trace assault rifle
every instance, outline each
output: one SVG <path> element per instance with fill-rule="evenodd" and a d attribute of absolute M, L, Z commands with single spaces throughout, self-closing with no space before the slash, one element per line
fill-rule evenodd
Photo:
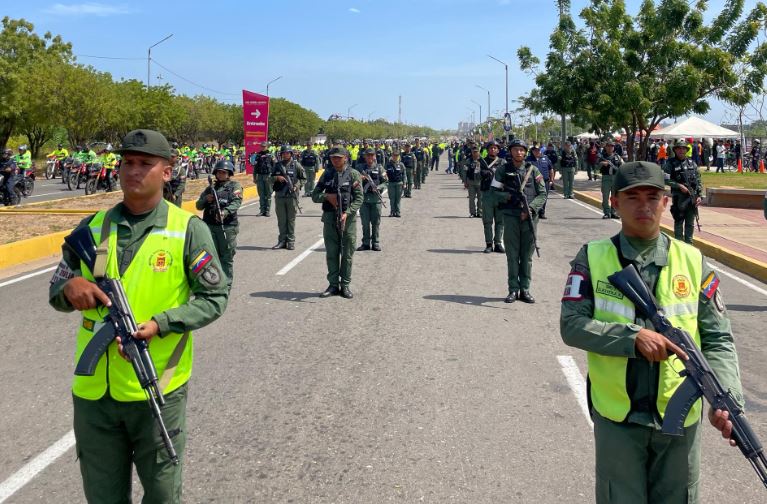
<path fill-rule="evenodd" d="M 530 229 L 533 240 L 533 244 L 536 251 L 537 257 L 540 257 L 540 251 L 539 247 L 537 243 L 537 239 L 535 227 L 533 220 L 533 215 L 529 206 L 526 194 L 524 192 L 524 187 L 519 172 L 516 172 L 516 176 L 519 186 L 519 195 L 521 198 L 522 207 L 524 211 L 527 215 L 527 220 L 529 224 Z"/>
<path fill-rule="evenodd" d="M 339 249 L 340 253 L 339 262 L 339 274 L 338 283 L 339 289 L 342 284 L 341 272 L 343 264 L 344 244 L 344 231 L 345 223 L 342 219 L 344 212 L 342 206 L 343 199 L 341 193 L 340 176 L 338 171 L 334 167 L 335 174 L 336 198 L 336 224 L 339 234 Z"/>
<path fill-rule="evenodd" d="M 360 170 L 360 173 L 365 181 L 367 181 L 369 185 L 368 186 L 372 191 L 378 198 L 384 208 L 388 208 L 377 186 L 372 179 L 369 174 L 365 171 Z"/>
<path fill-rule="evenodd" d="M 303 214 L 302 213 L 302 209 L 300 205 L 299 198 L 294 185 L 291 178 L 287 173 L 285 166 L 281 166 L 282 175 L 287 185 L 287 189 L 288 194 L 292 196 L 295 200 L 299 213 Z"/>
<path fill-rule="evenodd" d="M 215 207 L 219 223 L 223 234 L 224 240 L 227 240 L 225 229 L 223 223 L 223 213 L 222 213 L 219 200 L 218 195 L 213 185 L 212 176 L 208 175 L 209 188 L 214 198 Z"/>
<path fill-rule="evenodd" d="M 131 363 L 138 382 L 146 394 L 148 403 L 155 420 L 166 450 L 172 463 L 178 465 L 179 459 L 162 418 L 160 407 L 166 403 L 159 386 L 157 373 L 149 352 L 147 341 L 133 336 L 137 329 L 137 324 L 120 280 L 106 277 L 100 277 L 95 279 L 97 285 L 109 298 L 111 302 L 103 327 L 97 331 L 85 347 L 75 368 L 75 376 L 93 376 L 99 360 L 116 336 L 120 336 L 124 354 Z M 66 237 L 65 241 L 82 261 L 93 271 L 97 256 L 95 244 L 89 228 L 85 227 L 78 230 Z"/>
<path fill-rule="evenodd" d="M 684 422 L 691 407 L 703 395 L 713 408 L 727 411 L 733 426 L 732 438 L 755 470 L 763 484 L 767 487 L 767 461 L 761 443 L 748 422 L 743 411 L 736 402 L 731 392 L 723 388 L 701 351 L 686 331 L 673 327 L 662 311 L 633 264 L 610 276 L 608 280 L 635 305 L 637 311 L 641 316 L 650 320 L 656 331 L 663 335 L 687 353 L 689 359 L 684 362 L 685 370 L 678 373 L 685 378 L 668 403 L 662 427 L 663 434 L 683 435 Z"/>

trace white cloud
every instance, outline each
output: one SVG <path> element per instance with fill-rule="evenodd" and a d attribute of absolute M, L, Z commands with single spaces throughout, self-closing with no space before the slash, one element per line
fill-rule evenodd
<path fill-rule="evenodd" d="M 127 14 L 134 11 L 124 5 L 110 5 L 92 2 L 87 2 L 78 4 L 66 4 L 56 3 L 44 10 L 46 14 L 61 15 L 80 16 L 89 15 L 101 17 L 105 17 L 115 15 Z"/>
<path fill-rule="evenodd" d="M 355 14 L 359 14 L 361 11 L 359 9 L 352 7 L 353 8 L 349 8 L 348 11 Z"/>

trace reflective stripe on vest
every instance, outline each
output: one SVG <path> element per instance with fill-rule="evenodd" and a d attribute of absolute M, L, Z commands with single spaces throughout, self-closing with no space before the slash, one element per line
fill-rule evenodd
<path fill-rule="evenodd" d="M 667 266 L 661 269 L 655 293 L 656 299 L 667 317 L 674 326 L 685 330 L 692 335 L 695 342 L 700 348 L 700 337 L 697 326 L 698 304 L 702 272 L 702 257 L 699 251 L 693 247 L 676 240 L 671 240 Z M 635 323 L 635 306 L 608 283 L 607 276 L 622 269 L 617 250 L 610 239 L 590 242 L 587 249 L 591 281 L 594 293 L 594 319 L 605 322 L 620 323 Z M 591 384 L 591 398 L 593 406 L 600 415 L 616 422 L 623 422 L 631 410 L 631 401 L 627 392 L 626 381 L 628 358 L 588 352 L 588 371 Z M 681 362 L 673 356 L 660 363 L 656 406 L 662 419 L 669 400 L 683 380 L 678 373 L 685 368 Z M 692 406 L 684 425 L 689 427 L 700 419 L 702 408 L 700 399 Z"/>
<path fill-rule="evenodd" d="M 111 278 L 120 278 L 122 282 L 137 323 L 145 322 L 153 316 L 186 303 L 190 295 L 184 260 L 184 249 L 188 224 L 193 214 L 162 201 L 168 208 L 167 226 L 163 228 L 154 228 L 145 238 L 124 274 L 120 276 L 116 253 L 117 235 L 117 224 L 111 223 L 108 241 L 106 275 Z M 91 400 L 99 399 L 109 390 L 110 396 L 119 401 L 145 401 L 145 394 L 135 377 L 131 364 L 120 356 L 114 340 L 99 361 L 93 376 L 75 376 L 73 382 L 73 394 L 79 397 Z M 103 306 L 97 309 L 82 311 L 83 320 L 77 335 L 75 363 L 79 358 L 83 350 L 94 334 L 103 326 L 106 310 Z M 161 376 L 182 334 L 178 333 L 169 333 L 161 337 L 153 337 L 148 347 L 159 377 Z M 187 382 L 191 375 L 193 355 L 193 338 L 190 334 L 182 355 L 164 392 L 171 392 Z M 96 244 L 100 243 L 102 225 L 106 212 L 102 211 L 96 214 L 89 225 Z M 81 264 L 82 276 L 93 281 L 92 274 L 85 265 Z"/>

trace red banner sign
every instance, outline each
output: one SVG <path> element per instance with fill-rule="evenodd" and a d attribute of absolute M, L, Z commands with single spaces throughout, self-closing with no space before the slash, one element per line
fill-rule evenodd
<path fill-rule="evenodd" d="M 265 95 L 243 90 L 244 137 L 244 141 L 246 165 L 246 173 L 253 173 L 253 168 L 250 162 L 250 155 L 260 151 L 260 143 L 268 140 L 269 97 Z"/>

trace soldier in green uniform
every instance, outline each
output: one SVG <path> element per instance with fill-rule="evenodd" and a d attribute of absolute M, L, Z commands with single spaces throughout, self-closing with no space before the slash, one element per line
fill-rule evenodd
<path fill-rule="evenodd" d="M 293 154 L 290 146 L 283 145 L 280 150 L 280 162 L 274 165 L 272 169 L 270 181 L 275 194 L 275 205 L 279 232 L 278 243 L 272 248 L 293 250 L 295 246 L 295 222 L 299 204 L 298 199 L 299 183 L 306 180 L 302 166 L 293 159 Z"/>
<path fill-rule="evenodd" d="M 165 185 L 164 192 L 164 198 L 173 204 L 180 207 L 182 203 L 186 180 L 186 166 L 183 166 L 179 160 L 179 153 L 178 149 L 172 149 L 172 151 L 170 162 L 173 168 L 170 181 Z"/>
<path fill-rule="evenodd" d="M 673 149 L 674 157 L 668 160 L 665 166 L 667 182 L 671 189 L 672 202 L 671 213 L 674 220 L 674 233 L 676 239 L 683 240 L 688 243 L 692 243 L 697 209 L 701 202 L 702 188 L 701 180 L 696 163 L 691 159 L 686 157 L 688 146 L 687 142 L 683 137 L 675 141 Z"/>
<path fill-rule="evenodd" d="M 123 157 L 120 173 L 123 200 L 110 209 L 85 218 L 78 226 L 77 231 L 89 228 L 95 242 L 106 246 L 106 262 L 91 271 L 68 244 L 62 245 L 62 259 L 49 285 L 49 302 L 58 312 L 82 311 L 82 320 L 78 327 L 76 359 L 103 324 L 109 299 L 94 281 L 95 277 L 119 278 L 138 325 L 135 337 L 147 341 L 165 400 L 160 412 L 180 462 L 174 466 L 159 438 L 155 420 L 130 363 L 119 355 L 118 342 L 113 340 L 100 358 L 93 376 L 74 376 L 72 388 L 74 434 L 86 501 L 94 503 L 132 501 L 132 464 L 143 487 L 143 502 L 181 503 L 182 473 L 187 432 L 186 423 L 187 382 L 192 375 L 194 338 L 191 331 L 206 326 L 223 314 L 227 304 L 228 290 L 208 227 L 197 217 L 165 201 L 162 196 L 164 184 L 170 179 L 172 167 L 169 162 L 171 150 L 167 141 L 158 131 L 134 130 L 125 137 L 118 151 Z"/>
<path fill-rule="evenodd" d="M 223 270 L 227 277 L 227 285 L 230 290 L 233 280 L 233 258 L 236 252 L 238 229 L 239 231 L 237 211 L 241 207 L 243 190 L 241 184 L 231 178 L 234 174 L 234 166 L 228 159 L 222 159 L 217 162 L 213 170 L 213 175 L 216 179 L 214 185 L 209 185 L 201 194 L 196 203 L 196 208 L 203 211 L 203 221 L 209 226 Z"/>
<path fill-rule="evenodd" d="M 390 156 L 386 163 L 387 189 L 390 202 L 390 212 L 389 217 L 401 217 L 400 207 L 403 189 L 403 182 L 405 178 L 406 167 L 399 161 L 400 155 L 399 150 L 395 148 L 391 152 Z"/>
<path fill-rule="evenodd" d="M 424 180 L 424 176 L 425 164 L 424 162 L 425 158 L 425 154 L 423 149 L 418 138 L 416 138 L 414 146 L 412 148 L 412 153 L 415 157 L 416 163 L 414 174 L 414 188 L 419 191 Z"/>
<path fill-rule="evenodd" d="M 333 169 L 324 171 L 312 194 L 312 200 L 316 203 L 322 203 L 323 238 L 325 245 L 329 287 L 319 296 L 323 298 L 339 294 L 343 297 L 349 299 L 353 297 L 350 287 L 353 257 L 356 243 L 356 214 L 363 202 L 362 180 L 359 172 L 351 168 L 348 162 L 348 152 L 340 147 L 333 147 L 329 153 Z"/>
<path fill-rule="evenodd" d="M 304 196 L 307 197 L 311 195 L 316 181 L 316 174 L 320 167 L 321 160 L 319 154 L 314 150 L 310 141 L 306 141 L 306 149 L 301 154 L 301 164 L 304 170 L 306 178 L 306 182 L 304 190 Z"/>
<path fill-rule="evenodd" d="M 259 197 L 260 215 L 268 217 L 270 213 L 272 187 L 270 177 L 273 168 L 276 162 L 269 148 L 269 142 L 261 142 L 261 150 L 257 153 L 251 155 L 251 164 L 253 167 L 253 178 L 256 185 Z"/>
<path fill-rule="evenodd" d="M 618 216 L 614 209 L 610 204 L 611 200 L 610 196 L 612 192 L 614 175 L 623 162 L 622 157 L 614 152 L 614 141 L 610 138 L 604 146 L 604 151 L 599 158 L 598 163 L 602 175 L 601 186 L 602 199 L 603 219 L 618 218 Z"/>
<path fill-rule="evenodd" d="M 483 252 L 488 253 L 494 252 L 504 253 L 503 238 L 503 218 L 502 213 L 498 206 L 494 192 L 491 187 L 496 170 L 505 165 L 505 160 L 498 157 L 499 149 L 498 143 L 493 140 L 486 145 L 487 157 L 480 159 L 480 178 L 481 212 L 483 223 L 486 248 Z"/>
<path fill-rule="evenodd" d="M 356 167 L 362 176 L 363 191 L 364 197 L 360 212 L 363 233 L 362 244 L 356 250 L 361 251 L 371 250 L 376 251 L 381 251 L 380 240 L 380 230 L 382 199 L 380 192 L 386 188 L 387 176 L 383 166 L 377 163 L 375 149 L 369 148 L 363 153 L 365 163 Z"/>
<path fill-rule="evenodd" d="M 565 199 L 573 199 L 573 189 L 574 177 L 579 168 L 579 157 L 576 151 L 572 150 L 572 145 L 570 141 L 566 141 L 559 160 L 559 170 L 561 174 L 563 186 L 563 195 Z"/>
<path fill-rule="evenodd" d="M 464 188 L 468 190 L 470 217 L 482 218 L 482 205 L 480 189 L 481 189 L 481 180 L 480 176 L 481 160 L 479 147 L 476 145 L 471 146 L 471 153 L 470 158 L 466 161 L 464 170 L 465 176 Z"/>
<path fill-rule="evenodd" d="M 686 417 L 683 436 L 664 435 L 660 429 L 668 401 L 683 379 L 677 374 L 684 366 L 685 353 L 661 334 L 654 331 L 652 323 L 638 316 L 633 304 L 612 286 L 607 277 L 631 263 L 637 268 L 673 325 L 690 333 L 726 390 L 730 391 L 741 407 L 743 403 L 736 348 L 716 274 L 698 249 L 660 233 L 660 221 L 668 203 L 662 169 L 656 164 L 642 161 L 626 163 L 618 168 L 612 202 L 621 214 L 621 232 L 610 238 L 593 241 L 582 247 L 572 263 L 561 305 L 560 330 L 564 343 L 588 351 L 589 373 L 588 395 L 594 426 L 596 466 L 596 502 L 629 504 L 655 502 L 671 504 L 697 503 L 700 472 L 700 423 L 704 406 L 699 398 Z M 728 439 L 733 426 L 724 412 L 708 410 L 708 420 Z"/>
<path fill-rule="evenodd" d="M 535 299 L 529 292 L 531 283 L 532 257 L 535 247 L 534 230 L 537 224 L 538 214 L 546 200 L 546 192 L 543 177 L 535 165 L 525 161 L 527 145 L 517 138 L 510 143 L 510 160 L 496 171 L 491 187 L 495 190 L 498 205 L 503 214 L 505 251 L 507 259 L 508 277 L 508 295 L 505 299 L 505 303 L 512 303 L 518 299 L 527 303 L 534 303 Z M 531 215 L 524 209 L 524 199 L 526 197 Z"/>
<path fill-rule="evenodd" d="M 401 161 L 407 170 L 405 172 L 406 178 L 404 190 L 404 198 L 412 198 L 412 190 L 414 182 L 417 160 L 412 150 L 411 144 L 407 141 L 404 145 L 404 151 L 401 155 Z"/>

